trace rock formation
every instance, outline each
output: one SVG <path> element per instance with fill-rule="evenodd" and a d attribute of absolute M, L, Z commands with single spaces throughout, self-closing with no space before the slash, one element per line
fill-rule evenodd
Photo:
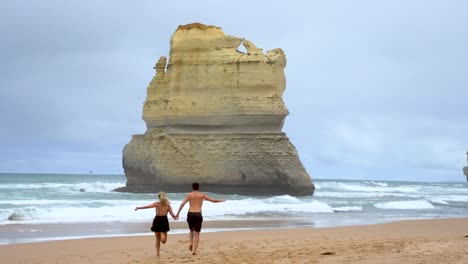
<path fill-rule="evenodd" d="M 149 85 L 143 109 L 143 117 L 148 129 L 143 135 L 134 135 L 123 151 L 123 166 L 128 183 L 119 191 L 140 192 L 186 192 L 191 190 L 191 182 L 200 181 L 202 191 L 224 193 L 257 195 L 274 194 L 313 195 L 314 185 L 300 161 L 295 148 L 281 130 L 288 111 L 281 98 L 286 86 L 284 71 L 286 60 L 284 52 L 280 49 L 264 52 L 248 40 L 223 34 L 222 28 L 195 23 L 179 26 L 171 39 L 169 61 L 162 56 L 155 65 L 156 73 Z M 246 54 L 237 49 L 240 45 L 245 46 Z"/>
<path fill-rule="evenodd" d="M 467 182 L 468 180 L 468 166 L 466 167 L 464 167 L 463 170 L 465 177 L 466 175 Z M 468 151 L 466 152 L 467 156 L 467 164 L 468 162 Z"/>

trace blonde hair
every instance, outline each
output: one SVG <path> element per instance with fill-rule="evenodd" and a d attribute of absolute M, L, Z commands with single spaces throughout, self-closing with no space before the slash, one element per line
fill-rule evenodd
<path fill-rule="evenodd" d="M 170 201 L 169 201 L 166 193 L 164 192 L 160 192 L 158 195 L 161 205 L 165 207 L 170 205 Z"/>

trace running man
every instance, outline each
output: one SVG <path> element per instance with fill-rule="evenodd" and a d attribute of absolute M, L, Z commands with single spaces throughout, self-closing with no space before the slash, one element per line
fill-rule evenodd
<path fill-rule="evenodd" d="M 189 202 L 189 209 L 187 215 L 187 221 L 189 226 L 190 232 L 190 244 L 189 249 L 192 253 L 192 255 L 196 255 L 200 237 L 200 233 L 202 226 L 203 219 L 202 214 L 202 209 L 203 201 L 206 200 L 215 203 L 223 202 L 226 200 L 215 199 L 210 197 L 204 193 L 199 191 L 199 183 L 195 181 L 192 185 L 192 192 L 188 193 L 184 200 L 182 202 L 180 206 L 176 215 L 176 218 L 178 218 L 181 211 L 187 202 Z"/>

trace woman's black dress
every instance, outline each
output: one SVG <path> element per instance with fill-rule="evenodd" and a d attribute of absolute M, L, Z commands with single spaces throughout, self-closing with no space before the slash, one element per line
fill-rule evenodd
<path fill-rule="evenodd" d="M 151 229 L 151 231 L 156 232 L 167 232 L 170 230 L 167 216 L 155 216 Z"/>

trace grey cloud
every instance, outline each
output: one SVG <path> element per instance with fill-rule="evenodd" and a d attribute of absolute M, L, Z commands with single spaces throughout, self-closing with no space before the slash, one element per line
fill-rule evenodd
<path fill-rule="evenodd" d="M 129 141 L 132 134 L 143 133 L 146 129 L 141 114 L 146 88 L 154 73 L 153 66 L 159 56 L 168 55 L 170 37 L 179 24 L 198 22 L 220 26 L 228 34 L 246 38 L 265 50 L 281 47 L 285 51 L 288 62 L 286 67 L 287 87 L 284 98 L 291 113 L 286 119 L 285 130 L 300 153 L 301 158 L 312 177 L 396 178 L 410 175 L 416 179 L 458 179 L 458 171 L 464 160 L 464 150 L 468 149 L 466 108 L 468 104 L 468 49 L 468 22 L 466 16 L 468 5 L 465 1 L 396 1 L 386 2 L 364 1 L 341 2 L 303 1 L 260 3 L 242 0 L 232 4 L 221 4 L 217 1 L 18 1 L 0 2 L 0 118 L 2 122 L 0 133 L 0 171 L 47 172 L 84 172 L 88 171 L 122 173 L 120 157 L 123 146 Z"/>

